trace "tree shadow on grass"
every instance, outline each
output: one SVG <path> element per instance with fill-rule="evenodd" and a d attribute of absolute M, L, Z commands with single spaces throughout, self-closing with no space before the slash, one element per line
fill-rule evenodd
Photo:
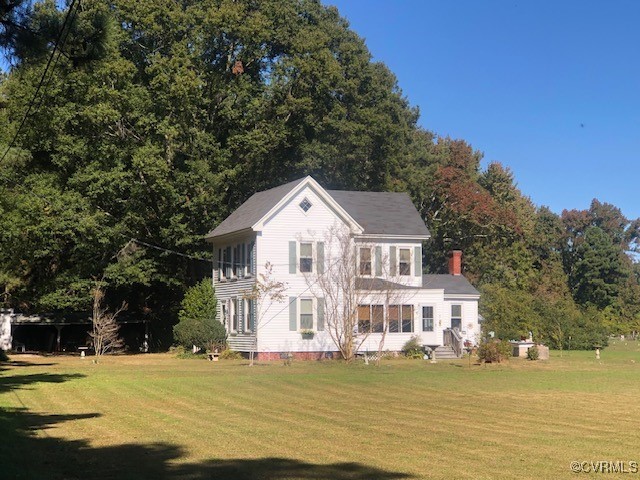
<path fill-rule="evenodd" d="M 20 367 L 41 366 L 53 366 L 57 364 L 53 363 L 34 363 L 19 361 L 10 360 L 6 362 L 0 362 L 0 372 L 9 370 L 15 367 Z"/>
<path fill-rule="evenodd" d="M 95 418 L 98 414 L 64 415 L 42 415 L 22 409 L 0 409 L 0 460 L 3 478 L 32 480 L 45 478 L 53 480 L 70 480 L 91 478 L 97 480 L 179 479 L 198 480 L 386 480 L 413 478 L 405 473 L 388 471 L 357 463 L 316 464 L 288 458 L 228 459 L 214 459 L 201 462 L 186 463 L 181 461 L 186 454 L 181 447 L 165 443 L 147 444 L 127 444 L 103 447 L 92 447 L 86 440 L 67 440 L 56 438 L 48 432 L 61 422 L 78 422 L 78 431 L 82 431 L 82 419 Z"/>
<path fill-rule="evenodd" d="M 86 377 L 85 375 L 79 374 L 58 374 L 39 373 L 35 374 L 18 375 L 6 376 L 0 376 L 0 394 L 16 389 L 22 389 L 34 383 L 61 383 L 69 380 Z"/>
<path fill-rule="evenodd" d="M 316 464 L 288 458 L 218 459 L 187 463 L 183 460 L 187 453 L 179 446 L 165 443 L 145 444 L 132 443 L 102 447 L 93 447 L 87 440 L 68 440 L 55 437 L 55 427 L 64 422 L 74 422 L 80 437 L 84 436 L 82 421 L 100 416 L 95 413 L 68 415 L 49 415 L 32 412 L 25 408 L 9 409 L 0 407 L 0 477 L 10 479 L 38 480 L 42 479 L 59 480 L 91 479 L 100 480 L 181 479 L 194 480 L 386 480 L 413 478 L 405 473 L 388 471 L 357 463 Z M 34 374 L 0 377 L 0 393 L 22 388 L 37 382 L 59 383 L 84 376 L 75 374 Z"/>

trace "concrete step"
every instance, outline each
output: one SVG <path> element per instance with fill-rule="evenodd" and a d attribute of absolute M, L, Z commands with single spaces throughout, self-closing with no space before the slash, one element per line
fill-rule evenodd
<path fill-rule="evenodd" d="M 436 359 L 455 359 L 459 358 L 455 353 L 451 346 L 440 346 L 436 348 Z"/>

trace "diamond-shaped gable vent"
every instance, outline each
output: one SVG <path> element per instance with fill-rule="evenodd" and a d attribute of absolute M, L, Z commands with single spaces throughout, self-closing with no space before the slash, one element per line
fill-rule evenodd
<path fill-rule="evenodd" d="M 301 209 L 305 212 L 309 212 L 308 211 L 312 206 L 311 202 L 306 198 L 305 197 L 299 205 Z"/>

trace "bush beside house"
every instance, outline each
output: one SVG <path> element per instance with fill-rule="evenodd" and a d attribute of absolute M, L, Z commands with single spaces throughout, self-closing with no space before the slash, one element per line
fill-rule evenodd
<path fill-rule="evenodd" d="M 178 314 L 179 322 L 173 328 L 175 342 L 189 349 L 194 345 L 211 349 L 224 347 L 226 342 L 226 332 L 224 326 L 216 319 L 216 310 L 217 304 L 211 279 L 205 279 L 196 285 L 188 289 L 181 304 L 181 308 Z"/>

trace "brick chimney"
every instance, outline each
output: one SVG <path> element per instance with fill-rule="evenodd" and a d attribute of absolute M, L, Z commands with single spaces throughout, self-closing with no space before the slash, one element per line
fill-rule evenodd
<path fill-rule="evenodd" d="M 452 250 L 449 255 L 449 274 L 454 275 L 461 275 L 461 268 L 462 250 Z"/>

